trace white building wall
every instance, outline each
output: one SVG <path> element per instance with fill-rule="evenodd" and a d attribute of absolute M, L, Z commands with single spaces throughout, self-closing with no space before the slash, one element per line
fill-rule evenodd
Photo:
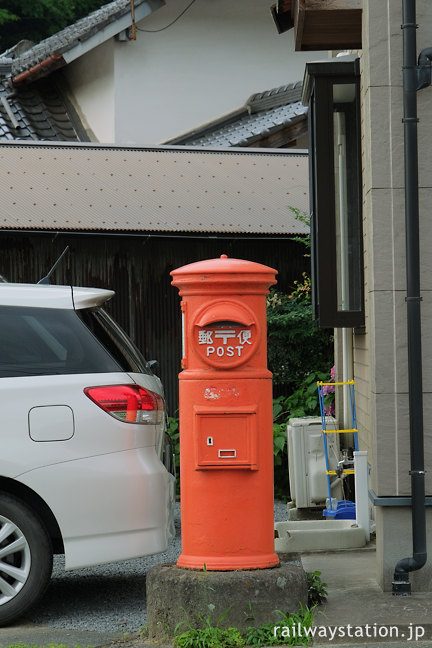
<path fill-rule="evenodd" d="M 67 84 L 72 93 L 70 97 L 83 123 L 86 127 L 92 140 L 107 143 L 115 142 L 114 114 L 115 110 L 114 73 L 114 49 L 115 41 L 111 39 L 92 50 L 88 53 L 72 62 L 63 70 Z"/>
<path fill-rule="evenodd" d="M 66 72 L 77 102 L 99 141 L 141 146 L 158 144 L 241 107 L 249 95 L 303 79 L 305 61 L 327 57 L 327 52 L 294 53 L 293 33 L 278 34 L 271 15 L 269 0 L 197 0 L 176 23 L 164 30 L 187 6 L 191 0 L 167 0 L 166 6 L 139 22 L 136 41 L 111 40 L 112 52 L 106 44 L 68 67 Z M 115 76 L 114 96 L 111 75 Z M 153 30 L 153 33 L 143 32 L 143 29 Z"/>

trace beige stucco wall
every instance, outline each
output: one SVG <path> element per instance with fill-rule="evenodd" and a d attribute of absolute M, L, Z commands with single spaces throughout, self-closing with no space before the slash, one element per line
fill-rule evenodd
<path fill-rule="evenodd" d="M 362 77 L 363 186 L 366 303 L 367 323 L 364 335 L 355 335 L 356 387 L 360 400 L 368 401 L 367 411 L 359 407 L 359 424 L 372 466 L 372 486 L 378 496 L 410 495 L 409 416 L 408 402 L 405 247 L 404 163 L 403 118 L 401 3 L 397 0 L 363 0 L 363 48 L 361 57 Z M 426 488 L 428 494 L 432 494 L 432 430 L 430 424 L 432 412 L 432 275 L 432 220 L 430 216 L 432 205 L 432 87 L 418 92 L 421 265 L 423 378 Z M 411 508 L 399 507 L 376 507 L 377 538 L 377 578 L 383 589 L 390 590 L 395 564 L 403 557 L 412 555 L 411 534 Z M 430 26 L 432 22 L 432 5 L 429 0 L 417 0 L 418 50 L 432 45 Z M 410 577 L 414 590 L 432 590 L 432 570 L 428 565 Z M 432 512 L 427 509 L 428 531 L 432 520 Z M 432 551 L 432 540 L 428 532 L 428 550 Z"/>
<path fill-rule="evenodd" d="M 367 320 L 366 335 L 356 337 L 356 388 L 366 400 L 369 391 L 369 412 L 359 412 L 359 425 L 366 431 L 365 442 L 371 449 L 374 468 L 373 487 L 378 495 L 410 494 L 409 463 L 409 436 L 406 332 L 405 269 L 404 156 L 403 133 L 401 4 L 396 0 L 366 1 L 364 1 L 362 70 L 363 154 L 365 271 Z M 432 432 L 429 427 L 431 405 L 427 393 L 432 390 L 432 348 L 431 344 L 432 302 L 432 282 L 430 246 L 432 242 L 432 225 L 429 217 L 432 200 L 432 192 L 429 169 L 431 158 L 432 89 L 428 88 L 418 94 L 419 116 L 420 200 L 421 214 L 422 266 L 423 374 L 425 397 L 425 441 L 427 463 L 432 466 Z M 425 0 L 418 2 L 418 51 L 431 44 L 430 30 L 432 6 Z M 427 491 L 432 492 L 432 472 L 427 477 Z"/>
<path fill-rule="evenodd" d="M 115 143 L 114 113 L 115 103 L 114 80 L 114 40 L 110 39 L 74 61 L 64 68 L 64 74 L 70 93 L 70 97 L 83 123 L 86 127 L 92 140 L 107 143 Z"/>

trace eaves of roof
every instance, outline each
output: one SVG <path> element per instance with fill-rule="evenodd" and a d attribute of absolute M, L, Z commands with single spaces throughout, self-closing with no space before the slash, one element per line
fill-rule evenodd
<path fill-rule="evenodd" d="M 132 25 L 131 6 L 131 0 L 114 0 L 71 25 L 28 49 L 15 57 L 12 64 L 12 78 L 15 85 L 31 82 L 46 75 L 68 63 L 94 48 Z M 135 21 L 137 22 L 164 5 L 164 0 L 134 0 Z M 13 49 L 6 53 L 9 57 L 13 53 Z"/>
<path fill-rule="evenodd" d="M 2 195 L 2 208 L 0 214 L 0 229 L 39 230 L 69 230 L 133 232 L 191 233 L 202 232 L 215 234 L 286 235 L 307 233 L 308 228 L 296 218 L 291 208 L 308 211 L 308 157 L 306 152 L 291 152 L 260 149 L 207 150 L 178 147 L 163 147 L 147 149 L 65 144 L 60 145 L 12 143 L 0 145 L 0 191 Z"/>
<path fill-rule="evenodd" d="M 223 117 L 166 142 L 166 144 L 205 147 L 228 147 L 232 146 L 241 147 L 251 146 L 277 132 L 307 119 L 308 108 L 302 105 L 301 98 L 302 83 L 300 81 L 267 91 L 253 94 L 242 108 Z"/>

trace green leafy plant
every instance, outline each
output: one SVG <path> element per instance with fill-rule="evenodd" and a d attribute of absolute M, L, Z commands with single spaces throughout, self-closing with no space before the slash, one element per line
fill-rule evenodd
<path fill-rule="evenodd" d="M 286 427 L 287 425 L 286 420 L 279 421 L 283 414 L 283 396 L 273 400 L 273 441 L 274 465 L 278 467 L 282 465 L 286 454 L 286 442 L 287 436 Z"/>
<path fill-rule="evenodd" d="M 171 444 L 175 459 L 175 464 L 176 468 L 180 468 L 180 450 L 179 417 L 173 417 L 167 416 L 167 427 L 166 431 L 171 441 Z"/>
<path fill-rule="evenodd" d="M 329 367 L 333 366 L 333 332 L 326 329 L 318 329 L 313 325 L 312 306 L 308 289 L 308 281 L 305 277 L 303 282 L 295 287 L 293 293 L 288 295 L 272 290 L 267 300 L 268 348 L 268 361 L 269 367 L 273 374 L 273 382 L 277 392 L 287 395 L 296 391 L 311 372 L 327 372 Z"/>
<path fill-rule="evenodd" d="M 316 571 L 312 572 L 307 572 L 308 592 L 308 606 L 316 606 L 322 604 L 327 598 L 327 584 L 321 580 L 321 571 Z"/>
<path fill-rule="evenodd" d="M 288 416 L 289 418 L 320 415 L 317 382 L 327 380 L 328 374 L 324 372 L 316 371 L 311 371 L 296 390 L 289 396 L 285 398 L 281 397 L 277 399 L 281 405 L 281 411 L 279 418 Z M 334 398 L 330 394 L 329 399 Z"/>
<path fill-rule="evenodd" d="M 333 365 L 333 334 L 331 330 L 321 329 L 316 328 L 313 321 L 312 298 L 312 285 L 310 274 L 303 272 L 301 279 L 296 281 L 290 294 L 282 293 L 275 289 L 271 290 L 267 300 L 268 348 L 269 367 L 273 374 L 273 383 L 276 388 L 276 394 L 290 394 L 299 388 L 303 381 L 312 371 L 323 372 Z M 309 227 L 310 223 L 309 214 L 293 207 L 289 207 L 296 219 Z M 311 238 L 309 234 L 293 237 L 292 240 L 302 243 L 309 251 L 311 247 Z"/>
<path fill-rule="evenodd" d="M 289 209 L 294 215 L 296 220 L 306 225 L 310 228 L 310 217 L 308 213 L 304 211 L 294 207 L 290 206 Z M 310 251 L 311 245 L 311 238 L 310 233 L 304 235 L 291 237 L 291 240 L 301 243 L 307 247 Z M 310 254 L 305 254 L 305 256 L 310 256 Z"/>
<path fill-rule="evenodd" d="M 275 496 L 283 500 L 287 499 L 289 492 L 288 457 L 287 442 L 287 426 L 290 418 L 309 416 L 318 416 L 320 412 L 317 385 L 317 381 L 323 381 L 327 379 L 329 373 L 311 371 L 305 378 L 297 389 L 289 397 L 279 396 L 273 400 L 273 441 L 274 463 L 274 482 Z M 334 397 L 330 393 L 324 400 L 330 400 Z"/>
<path fill-rule="evenodd" d="M 219 625 L 229 612 L 229 607 L 219 618 L 214 626 L 209 616 L 205 617 L 197 615 L 203 627 L 197 628 L 192 627 L 189 621 L 187 623 L 188 629 L 179 634 L 178 631 L 184 623 L 178 624 L 174 632 L 174 645 L 180 648 L 234 648 L 244 646 L 244 641 L 240 633 L 237 628 L 230 627 L 226 629 L 220 628 Z"/>
<path fill-rule="evenodd" d="M 307 631 L 311 628 L 315 617 L 315 607 L 310 608 L 308 607 L 304 608 L 300 603 L 300 611 L 296 613 L 286 614 L 280 610 L 276 611 L 281 615 L 280 624 L 287 631 L 279 636 L 274 631 L 275 624 L 273 624 L 273 629 L 274 639 L 272 645 L 307 646 L 313 644 L 313 638 Z"/>
<path fill-rule="evenodd" d="M 240 648 L 246 645 L 255 646 L 255 647 L 284 645 L 289 646 L 310 646 L 313 640 L 307 630 L 311 628 L 315 616 L 314 607 L 310 608 L 300 606 L 299 612 L 287 614 L 279 610 L 275 611 L 281 616 L 280 621 L 267 623 L 260 626 L 249 626 L 245 631 L 241 632 L 235 627 L 223 629 L 218 626 L 228 613 L 229 609 L 218 619 L 217 623 L 213 626 L 209 616 L 205 618 L 198 616 L 203 627 L 197 628 L 192 628 L 190 622 L 186 624 L 188 629 L 183 632 L 178 633 L 182 623 L 175 628 L 174 645 L 180 648 Z M 289 629 L 283 635 L 274 631 L 277 626 Z"/>
<path fill-rule="evenodd" d="M 179 424 L 179 420 L 178 416 L 167 416 L 167 425 L 166 432 L 170 440 L 170 451 L 172 454 L 175 467 L 176 481 L 176 494 L 178 498 L 180 494 L 180 443 Z"/>

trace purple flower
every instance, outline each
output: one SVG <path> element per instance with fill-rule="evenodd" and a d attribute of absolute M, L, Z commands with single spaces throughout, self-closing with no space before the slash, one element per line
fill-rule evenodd
<path fill-rule="evenodd" d="M 325 412 L 326 416 L 334 416 L 335 414 L 335 403 L 333 400 L 333 402 L 329 404 L 329 406 L 325 408 Z"/>
<path fill-rule="evenodd" d="M 326 396 L 329 394 L 330 394 L 335 392 L 335 387 L 330 385 L 325 385 L 321 388 L 323 389 L 323 395 Z"/>
<path fill-rule="evenodd" d="M 332 402 L 328 404 L 325 408 L 325 414 L 328 416 L 335 416 L 335 402 L 333 397 Z M 327 396 L 335 393 L 335 387 L 332 385 L 323 385 L 322 390 L 323 388 L 323 396 Z M 331 369 L 330 375 L 332 380 L 335 380 L 335 365 Z"/>

